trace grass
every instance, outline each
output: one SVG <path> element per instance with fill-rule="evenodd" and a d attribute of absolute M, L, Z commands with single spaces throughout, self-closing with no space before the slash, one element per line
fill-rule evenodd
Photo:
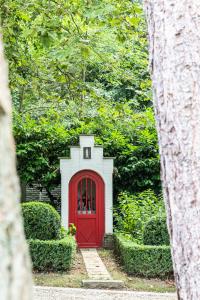
<path fill-rule="evenodd" d="M 82 256 L 79 250 L 76 254 L 75 260 L 72 269 L 68 272 L 67 273 L 63 272 L 59 272 L 55 273 L 51 272 L 47 273 L 35 273 L 33 274 L 34 280 L 35 285 L 44 286 L 64 287 L 68 287 L 77 288 L 81 287 L 81 283 L 83 279 L 87 279 L 87 274 L 82 257 Z"/>
<path fill-rule="evenodd" d="M 139 291 L 158 292 L 175 292 L 175 286 L 173 280 L 162 280 L 154 278 L 155 279 L 150 279 L 132 276 L 125 273 L 113 253 L 113 251 L 103 249 L 99 249 L 98 252 L 102 260 L 111 274 L 113 278 L 114 279 L 119 280 L 123 280 L 125 284 L 126 289 L 129 290 Z"/>
<path fill-rule="evenodd" d="M 123 280 L 125 284 L 125 289 L 128 290 L 142 291 L 157 292 L 175 292 L 175 287 L 173 281 L 168 280 L 164 281 L 157 279 L 148 279 L 131 276 L 127 275 L 117 261 L 112 251 L 103 249 L 99 249 L 98 252 L 101 258 L 114 279 L 119 280 Z M 34 280 L 36 285 L 43 286 L 66 287 L 70 287 L 77 288 L 81 287 L 81 283 L 83 279 L 88 279 L 82 256 L 79 250 L 76 255 L 74 264 L 71 270 L 67 273 L 63 272 L 64 273 L 34 273 Z"/>

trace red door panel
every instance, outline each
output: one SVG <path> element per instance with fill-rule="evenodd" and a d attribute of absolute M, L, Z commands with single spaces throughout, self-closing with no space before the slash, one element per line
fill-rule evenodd
<path fill-rule="evenodd" d="M 85 219 L 78 219 L 78 221 L 77 228 L 78 226 L 77 235 L 77 239 L 79 244 L 83 247 L 90 247 L 97 244 L 97 233 L 96 222 L 96 218 L 89 219 L 83 218 Z"/>
<path fill-rule="evenodd" d="M 100 247 L 102 244 L 104 233 L 104 220 L 105 216 L 104 211 L 104 183 L 101 177 L 96 173 L 92 171 L 86 170 L 85 171 L 81 171 L 74 175 L 71 180 L 69 186 L 69 223 L 74 223 L 77 228 L 77 232 L 76 237 L 79 247 Z"/>

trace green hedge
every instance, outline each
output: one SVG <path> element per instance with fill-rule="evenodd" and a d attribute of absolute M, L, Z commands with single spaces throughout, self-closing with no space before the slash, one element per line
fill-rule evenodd
<path fill-rule="evenodd" d="M 24 225 L 25 233 L 27 239 L 34 239 L 45 240 L 60 239 L 61 235 L 61 225 L 60 216 L 56 210 L 50 205 L 46 203 L 38 202 L 40 201 L 34 201 L 36 202 L 32 202 L 22 203 L 22 213 L 24 221 Z"/>
<path fill-rule="evenodd" d="M 73 237 L 70 236 L 60 240 L 28 240 L 30 252 L 32 260 L 33 269 L 39 271 L 64 271 L 69 270 L 73 260 L 76 249 L 76 243 Z"/>
<path fill-rule="evenodd" d="M 129 274 L 131 274 L 148 277 L 161 277 L 159 278 L 171 277 L 173 273 L 173 269 L 171 257 L 170 246 L 153 246 L 139 245 L 132 241 L 127 239 L 126 237 L 121 234 L 114 234 L 115 248 L 115 252 L 119 257 L 124 267 L 125 271 Z"/>
<path fill-rule="evenodd" d="M 168 245 L 170 244 L 168 231 L 166 221 L 166 217 L 165 215 L 160 217 L 159 216 L 151 218 L 150 220 L 145 226 L 143 234 L 143 244 L 146 245 Z"/>

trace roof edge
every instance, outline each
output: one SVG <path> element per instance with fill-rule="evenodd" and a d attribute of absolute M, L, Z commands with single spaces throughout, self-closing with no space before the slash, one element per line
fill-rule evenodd
<path fill-rule="evenodd" d="M 95 134 L 79 134 L 79 136 L 95 136 Z"/>

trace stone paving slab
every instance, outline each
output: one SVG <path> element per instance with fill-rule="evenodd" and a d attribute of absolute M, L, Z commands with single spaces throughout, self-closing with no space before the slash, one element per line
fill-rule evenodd
<path fill-rule="evenodd" d="M 85 265 L 88 275 L 89 279 L 112 280 L 111 276 L 105 266 L 98 254 L 97 250 L 95 248 L 93 249 L 81 249 L 81 251 Z"/>
<path fill-rule="evenodd" d="M 124 282 L 120 280 L 108 280 L 94 279 L 92 280 L 84 280 L 82 281 L 82 285 L 84 288 L 95 289 L 100 289 L 98 288 L 105 289 L 119 289 L 119 290 L 124 288 Z"/>
<path fill-rule="evenodd" d="M 159 293 L 136 292 L 128 291 L 118 291 L 104 290 L 90 289 L 68 288 L 41 287 L 34 287 L 34 300 L 123 300 L 177 300 L 176 294 L 168 293 L 163 294 Z"/>

